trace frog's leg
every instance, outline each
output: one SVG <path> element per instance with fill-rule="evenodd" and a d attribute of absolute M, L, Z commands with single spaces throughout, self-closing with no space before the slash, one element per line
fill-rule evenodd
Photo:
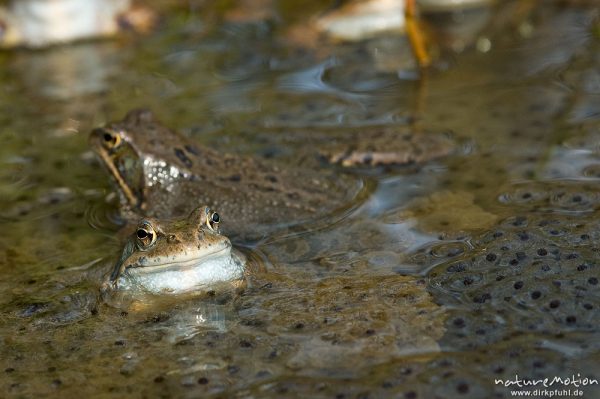
<path fill-rule="evenodd" d="M 416 0 L 405 0 L 405 16 L 406 30 L 411 46 L 413 52 L 419 66 L 419 67 L 424 68 L 428 67 L 431 63 L 431 59 L 426 47 L 425 40 L 425 36 L 419 24 L 416 11 Z"/>

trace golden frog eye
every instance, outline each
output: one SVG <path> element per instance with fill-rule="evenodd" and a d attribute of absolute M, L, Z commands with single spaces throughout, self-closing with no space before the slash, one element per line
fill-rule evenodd
<path fill-rule="evenodd" d="M 113 149 L 117 147 L 121 144 L 121 135 L 117 132 L 109 130 L 104 130 L 102 134 L 102 140 L 105 147 L 109 149 Z"/>
<path fill-rule="evenodd" d="M 151 246 L 156 241 L 157 235 L 151 225 L 147 223 L 145 223 L 138 227 L 136 233 L 136 237 L 139 244 L 141 248 L 147 248 Z"/>
<path fill-rule="evenodd" d="M 211 231 L 215 231 L 218 232 L 218 225 L 220 221 L 220 217 L 218 213 L 210 210 L 209 208 L 206 208 L 206 224 L 209 228 Z"/>

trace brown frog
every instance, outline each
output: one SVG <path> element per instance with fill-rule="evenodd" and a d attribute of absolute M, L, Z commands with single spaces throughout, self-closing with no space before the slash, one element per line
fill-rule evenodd
<path fill-rule="evenodd" d="M 289 167 L 284 167 L 258 159 L 225 153 L 196 143 L 159 123 L 151 111 L 145 110 L 135 110 L 128 113 L 122 121 L 108 124 L 93 131 L 89 142 L 118 185 L 125 216 L 132 218 L 143 216 L 163 219 L 187 215 L 196 203 L 205 203 L 209 207 L 218 209 L 233 222 L 227 224 L 224 233 L 230 237 L 240 235 L 255 238 L 265 233 L 267 227 L 290 225 L 316 217 L 345 207 L 361 188 L 361 182 L 354 179 Z"/>
<path fill-rule="evenodd" d="M 242 284 L 245 274 L 245 256 L 233 248 L 230 240 L 219 232 L 220 215 L 206 206 L 202 206 L 192 211 L 188 217 L 174 220 L 161 220 L 146 218 L 140 220 L 136 229 L 127 240 L 121 256 L 103 285 L 104 290 L 111 290 L 158 294 L 178 294 L 211 290 L 220 285 L 237 287 Z"/>

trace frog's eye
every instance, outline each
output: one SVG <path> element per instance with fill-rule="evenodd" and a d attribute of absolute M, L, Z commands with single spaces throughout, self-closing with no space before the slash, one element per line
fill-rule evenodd
<path fill-rule="evenodd" d="M 139 244 L 142 248 L 146 248 L 152 245 L 156 240 L 157 235 L 153 228 L 149 224 L 145 224 L 138 227 L 136 233 L 136 237 Z"/>
<path fill-rule="evenodd" d="M 102 139 L 104 144 L 107 148 L 111 149 L 115 148 L 119 146 L 121 142 L 121 135 L 116 132 L 105 130 L 102 135 Z"/>
<path fill-rule="evenodd" d="M 212 232 L 213 231 L 218 231 L 218 225 L 220 221 L 220 217 L 218 213 L 214 212 L 207 208 L 206 211 L 206 224 Z"/>

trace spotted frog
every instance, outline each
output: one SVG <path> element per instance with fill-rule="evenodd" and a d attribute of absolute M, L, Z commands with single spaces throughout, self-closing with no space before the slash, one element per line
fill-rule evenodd
<path fill-rule="evenodd" d="M 220 215 L 206 206 L 202 206 L 192 211 L 188 217 L 171 220 L 160 220 L 152 218 L 143 218 L 126 242 L 121 256 L 103 285 L 104 291 L 120 291 L 156 294 L 180 294 L 213 290 L 220 286 L 238 287 L 243 284 L 245 273 L 245 256 L 232 247 L 230 240 L 219 232 Z"/>
<path fill-rule="evenodd" d="M 135 110 L 128 113 L 124 119 L 94 130 L 90 137 L 91 145 L 118 185 L 124 216 L 131 218 L 142 216 L 160 218 L 178 217 L 190 213 L 190 207 L 200 202 L 219 210 L 235 223 L 226 224 L 225 232 L 229 237 L 261 235 L 267 226 L 283 226 L 315 218 L 319 215 L 346 207 L 350 201 L 360 190 L 362 183 L 356 179 L 325 172 L 319 173 L 287 166 L 283 168 L 277 164 L 254 158 L 225 153 L 194 142 L 158 122 L 152 112 L 147 110 Z"/>

